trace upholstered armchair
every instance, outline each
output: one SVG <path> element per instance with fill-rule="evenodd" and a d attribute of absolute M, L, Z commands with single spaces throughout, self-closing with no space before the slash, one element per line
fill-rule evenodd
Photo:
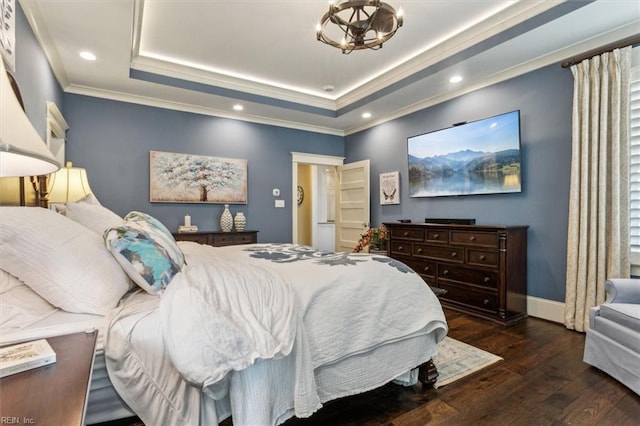
<path fill-rule="evenodd" d="M 589 329 L 586 334 L 585 350 L 583 361 L 607 373 L 640 395 L 640 279 L 611 279 L 606 281 L 605 288 L 607 299 L 602 305 L 591 309 L 590 316 Z"/>

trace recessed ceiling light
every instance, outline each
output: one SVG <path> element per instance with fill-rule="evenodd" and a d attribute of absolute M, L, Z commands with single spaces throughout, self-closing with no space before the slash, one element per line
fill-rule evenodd
<path fill-rule="evenodd" d="M 82 51 L 81 53 L 80 51 L 80 56 L 84 59 L 88 61 L 94 61 L 97 59 L 95 55 L 92 53 L 88 51 Z"/>
<path fill-rule="evenodd" d="M 243 106 L 239 104 L 235 104 L 233 107 L 234 110 L 238 111 L 242 111 L 244 108 Z"/>
<path fill-rule="evenodd" d="M 463 80 L 462 76 L 456 75 L 454 76 L 452 76 L 449 80 L 450 83 L 458 83 L 462 81 Z"/>
<path fill-rule="evenodd" d="M 367 118 L 371 118 L 372 114 L 370 112 L 366 112 L 362 114 L 362 118 L 369 119 Z"/>
<path fill-rule="evenodd" d="M 327 92 L 333 92 L 334 90 L 334 86 L 330 85 L 325 85 L 323 88 L 324 91 Z"/>

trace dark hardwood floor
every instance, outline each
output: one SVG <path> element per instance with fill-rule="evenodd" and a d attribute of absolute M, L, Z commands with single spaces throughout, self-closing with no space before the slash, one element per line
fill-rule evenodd
<path fill-rule="evenodd" d="M 483 320 L 446 310 L 449 327 L 449 336 L 501 356 L 504 360 L 440 389 L 423 389 L 420 385 L 408 388 L 390 384 L 368 393 L 330 402 L 308 419 L 290 419 L 285 426 L 334 425 L 378 425 L 399 426 L 422 425 L 634 425 L 640 424 L 640 397 L 607 375 L 583 363 L 584 334 L 567 330 L 561 325 L 530 317 L 512 327 L 505 327 Z M 231 426 L 233 422 L 229 419 L 222 425 Z"/>

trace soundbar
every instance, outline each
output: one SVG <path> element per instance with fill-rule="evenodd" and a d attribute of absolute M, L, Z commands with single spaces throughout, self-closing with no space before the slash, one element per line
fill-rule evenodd
<path fill-rule="evenodd" d="M 474 225 L 475 223 L 475 219 L 471 219 L 449 218 L 425 218 L 425 223 L 446 224 Z"/>

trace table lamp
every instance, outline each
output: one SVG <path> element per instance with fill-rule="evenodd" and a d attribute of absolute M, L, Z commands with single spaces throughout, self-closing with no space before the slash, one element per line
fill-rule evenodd
<path fill-rule="evenodd" d="M 83 168 L 73 167 L 71 162 L 67 162 L 65 166 L 55 173 L 49 175 L 48 190 L 48 195 L 49 203 L 54 204 L 65 204 L 75 202 L 79 200 L 92 192 L 88 180 L 86 170 Z"/>

